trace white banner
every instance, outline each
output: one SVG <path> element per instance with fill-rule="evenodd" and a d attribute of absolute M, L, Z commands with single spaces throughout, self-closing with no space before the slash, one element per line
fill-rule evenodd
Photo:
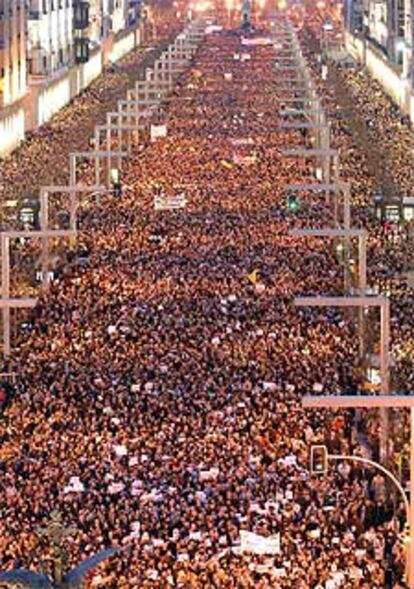
<path fill-rule="evenodd" d="M 167 137 L 167 126 L 165 125 L 151 125 L 151 141 L 154 141 L 160 138 L 164 138 Z"/>
<path fill-rule="evenodd" d="M 230 139 L 230 141 L 232 144 L 236 146 L 241 145 L 254 145 L 255 143 L 254 139 L 252 138 L 234 138 Z"/>
<path fill-rule="evenodd" d="M 252 165 L 256 163 L 256 157 L 255 155 L 249 156 L 243 156 L 236 154 L 233 157 L 233 159 L 234 163 L 238 165 L 248 166 Z"/>
<path fill-rule="evenodd" d="M 176 196 L 168 196 L 158 195 L 154 196 L 154 208 L 156 211 L 163 210 L 167 210 L 182 209 L 186 208 L 187 203 L 186 198 L 184 194 L 181 194 Z"/>
<path fill-rule="evenodd" d="M 265 38 L 265 37 L 261 38 L 260 37 L 256 38 L 243 38 L 242 41 L 242 45 L 247 46 L 258 46 L 273 45 L 273 41 L 269 38 Z"/>
<path fill-rule="evenodd" d="M 241 547 L 241 552 L 248 552 L 260 555 L 275 555 L 280 553 L 280 534 L 268 537 L 261 536 L 252 532 L 244 531 L 240 531 Z"/>
<path fill-rule="evenodd" d="M 221 32 L 223 29 L 223 27 L 218 25 L 208 25 L 205 30 L 205 34 L 210 34 L 216 32 Z"/>

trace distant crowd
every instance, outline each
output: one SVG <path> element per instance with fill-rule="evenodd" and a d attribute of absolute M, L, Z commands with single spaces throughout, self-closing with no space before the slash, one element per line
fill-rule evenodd
<path fill-rule="evenodd" d="M 292 304 L 295 295 L 343 293 L 343 270 L 335 250 L 323 240 L 291 237 L 290 228 L 333 225 L 332 207 L 322 197 L 301 196 L 297 213 L 289 211 L 286 202 L 289 183 L 315 180 L 315 161 L 283 157 L 282 149 L 312 143 L 311 137 L 281 127 L 281 98 L 293 92 L 282 89 L 281 78 L 291 75 L 274 69 L 276 51 L 273 45 L 244 45 L 241 35 L 225 31 L 208 35 L 191 68 L 182 77 L 159 121 L 167 125 L 167 136 L 134 152 L 123 174 L 123 197 L 104 196 L 80 217 L 84 263 L 68 265 L 41 299 L 25 335 L 19 338 L 16 353 L 23 370 L 22 393 L 10 404 L 0 425 L 0 568 L 52 566 L 52 549 L 36 532 L 49 522 L 52 509 L 60 510 L 65 524 L 77 528 L 65 546 L 70 565 L 107 546 L 131 544 L 131 550 L 115 557 L 90 580 L 90 587 L 110 589 L 222 588 L 247 589 L 404 589 L 405 552 L 403 544 L 404 506 L 399 497 L 391 497 L 383 475 L 342 462 L 319 476 L 309 471 L 309 447 L 326 443 L 331 454 L 377 453 L 378 417 L 351 412 L 305 411 L 300 404 L 304 393 L 360 392 L 366 378 L 358 367 L 358 342 L 355 319 L 336 310 L 299 309 Z M 375 219 L 368 199 L 376 180 L 368 174 L 363 153 L 347 129 L 330 84 L 321 80 L 319 64 L 308 54 L 327 111 L 339 114 L 332 121 L 332 143 L 341 150 L 341 179 L 352 184 L 353 222 L 370 230 L 370 285 L 387 279 L 391 289 L 393 354 L 407 387 L 411 381 L 412 291 L 400 274 L 404 249 L 390 240 L 393 226 Z M 240 541 L 242 531 L 280 539 L 280 550 L 270 556 L 245 551 Z M 184 193 L 188 202 L 186 211 L 154 211 L 154 194 L 169 196 Z M 397 116 L 381 97 L 385 117 Z M 408 171 L 400 170 L 396 181 L 405 180 L 408 191 Z M 389 138 L 392 154 L 399 134 Z"/>

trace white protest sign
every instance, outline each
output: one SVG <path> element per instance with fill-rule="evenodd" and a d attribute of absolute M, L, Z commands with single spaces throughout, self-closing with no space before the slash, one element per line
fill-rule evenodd
<path fill-rule="evenodd" d="M 64 492 L 65 494 L 72 493 L 76 493 L 83 492 L 85 489 L 83 483 L 81 482 L 79 477 L 74 476 L 70 478 L 69 483 L 68 485 L 64 487 Z"/>
<path fill-rule="evenodd" d="M 150 131 L 151 137 L 151 141 L 155 141 L 161 138 L 163 138 L 167 137 L 167 126 L 165 125 L 156 125 L 152 124 L 151 127 Z"/>
<path fill-rule="evenodd" d="M 243 156 L 236 154 L 234 154 L 233 158 L 233 162 L 238 165 L 247 166 L 249 166 L 255 164 L 257 160 L 256 155 L 247 156 Z"/>
<path fill-rule="evenodd" d="M 208 25 L 205 30 L 205 34 L 210 34 L 215 32 L 219 32 L 223 30 L 223 27 L 218 25 Z"/>
<path fill-rule="evenodd" d="M 154 196 L 154 209 L 157 211 L 164 210 L 185 209 L 187 204 L 186 198 L 184 194 L 178 194 L 180 195 L 172 196 L 158 195 Z"/>
<path fill-rule="evenodd" d="M 243 38 L 242 41 L 242 45 L 247 46 L 260 46 L 273 45 L 273 41 L 269 38 L 263 37 L 258 37 L 254 38 Z"/>
<path fill-rule="evenodd" d="M 278 534 L 268 537 L 261 536 L 252 532 L 242 530 L 240 533 L 241 547 L 241 552 L 248 552 L 260 555 L 275 555 L 280 553 L 280 534 Z"/>

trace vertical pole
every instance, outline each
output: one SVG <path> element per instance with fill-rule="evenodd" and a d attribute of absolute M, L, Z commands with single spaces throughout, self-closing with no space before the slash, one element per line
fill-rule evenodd
<path fill-rule="evenodd" d="M 99 156 L 96 156 L 94 160 L 95 164 L 95 182 L 96 186 L 100 186 L 100 165 Z M 100 152 L 100 133 L 99 129 L 96 125 L 95 128 L 95 135 L 94 148 L 96 152 Z"/>
<path fill-rule="evenodd" d="M 381 394 L 385 395 L 389 394 L 389 368 L 390 360 L 389 355 L 390 333 L 390 308 L 389 299 L 384 299 L 381 305 L 381 331 L 380 354 L 381 391 Z M 387 409 L 383 408 L 380 411 L 380 457 L 382 463 L 387 464 L 388 460 L 388 431 L 389 427 L 388 420 L 389 414 Z"/>
<path fill-rule="evenodd" d="M 365 233 L 359 236 L 359 290 L 361 296 L 365 296 L 366 292 L 367 278 L 367 237 Z"/>
<path fill-rule="evenodd" d="M 76 154 L 70 154 L 70 186 L 74 190 L 70 192 L 70 227 L 71 231 L 76 229 L 76 211 L 77 197 L 76 192 L 74 188 L 76 185 Z"/>
<path fill-rule="evenodd" d="M 48 207 L 49 201 L 48 196 L 49 196 L 48 192 L 41 188 L 40 193 L 40 226 L 42 231 L 47 230 L 48 228 Z"/>
<path fill-rule="evenodd" d="M 350 229 L 351 220 L 350 203 L 350 187 L 351 186 L 347 185 L 344 188 L 344 228 L 348 230 Z"/>
<path fill-rule="evenodd" d="M 366 296 L 367 280 L 366 244 L 367 240 L 365 233 L 359 237 L 358 248 L 359 252 L 358 261 L 359 281 L 358 279 L 359 293 L 362 296 Z M 361 359 L 363 358 L 365 353 L 364 346 L 365 322 L 364 307 L 360 306 L 358 312 L 359 349 L 359 355 Z"/>
<path fill-rule="evenodd" d="M 334 186 L 333 194 L 334 198 L 334 227 L 337 228 L 339 227 L 339 199 L 339 195 L 340 191 L 338 183 L 335 183 Z M 346 244 L 347 242 L 347 237 L 345 240 Z M 348 241 L 349 243 L 349 239 L 348 237 Z"/>
<path fill-rule="evenodd" d="M 107 115 L 107 129 L 106 133 L 107 137 L 106 148 L 108 150 L 107 161 L 107 187 L 111 186 L 110 185 L 110 177 L 112 165 L 112 159 L 110 153 L 112 149 L 112 119 L 109 113 Z"/>
<path fill-rule="evenodd" d="M 1 239 L 2 274 L 2 298 L 7 300 L 10 296 L 10 239 L 2 234 Z M 10 307 L 6 307 L 2 309 L 3 323 L 3 353 L 4 357 L 9 357 L 11 352 L 10 331 Z"/>
<path fill-rule="evenodd" d="M 330 159 L 331 159 L 329 155 L 325 154 L 322 158 L 323 166 L 323 181 L 328 184 L 330 184 Z"/>
<path fill-rule="evenodd" d="M 134 131 L 131 127 L 127 132 L 127 150 L 129 154 L 132 150 L 133 138 Z M 128 126 L 132 127 L 133 123 L 132 117 L 131 116 L 131 112 L 130 105 L 128 102 L 126 105 L 126 121 Z M 122 108 L 121 111 L 122 113 Z"/>
<path fill-rule="evenodd" d="M 118 148 L 121 152 L 123 148 L 123 139 L 122 122 L 123 122 L 121 113 L 119 113 L 117 119 L 117 132 Z"/>
<path fill-rule="evenodd" d="M 167 61 L 167 68 L 168 74 L 169 88 L 171 91 L 173 85 L 172 70 L 173 66 L 172 65 L 172 60 L 171 47 L 168 48 Z"/>
<path fill-rule="evenodd" d="M 339 161 L 339 155 L 335 154 L 333 158 L 334 170 L 334 181 L 335 183 L 339 183 L 340 178 Z"/>
<path fill-rule="evenodd" d="M 43 288 L 46 287 L 49 282 L 48 266 L 49 254 L 49 241 L 47 237 L 41 237 L 42 251 L 42 284 Z M 48 228 L 48 193 L 41 191 L 40 198 L 40 227 L 42 231 L 46 231 Z"/>
<path fill-rule="evenodd" d="M 409 589 L 414 589 L 414 407 L 410 407 L 411 434 L 410 447 L 410 515 L 409 520 L 410 540 L 408 550 L 408 579 Z"/>

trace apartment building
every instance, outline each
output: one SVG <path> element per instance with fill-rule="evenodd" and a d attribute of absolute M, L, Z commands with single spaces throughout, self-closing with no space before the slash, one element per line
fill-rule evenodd
<path fill-rule="evenodd" d="M 24 96 L 27 88 L 26 83 L 26 8 L 24 0 L 0 0 L 0 107 L 12 105 Z"/>
<path fill-rule="evenodd" d="M 0 157 L 8 154 L 24 140 L 25 132 L 34 130 L 51 119 L 57 112 L 93 82 L 102 72 L 106 65 L 121 58 L 140 43 L 140 24 L 141 0 L 0 0 Z"/>
<path fill-rule="evenodd" d="M 414 40 L 413 36 L 414 0 L 344 0 L 345 26 L 345 45 L 349 53 L 356 59 L 365 66 L 367 70 L 383 87 L 405 114 L 409 116 L 414 124 L 414 61 L 413 56 Z"/>
<path fill-rule="evenodd" d="M 19 145 L 24 138 L 25 130 L 25 121 L 23 99 L 27 91 L 26 56 L 26 8 L 24 0 L 0 0 L 0 155 L 7 153 Z"/>
<path fill-rule="evenodd" d="M 407 67 L 408 49 L 411 53 L 412 41 L 412 0 L 344 0 L 344 11 L 347 29 L 352 33 L 358 33 L 373 43 L 386 54 L 390 62 L 397 66 Z"/>
<path fill-rule="evenodd" d="M 70 65 L 73 60 L 74 32 L 73 25 L 73 13 L 72 0 L 29 0 L 28 19 L 28 70 L 30 76 L 51 76 L 57 71 Z"/>

